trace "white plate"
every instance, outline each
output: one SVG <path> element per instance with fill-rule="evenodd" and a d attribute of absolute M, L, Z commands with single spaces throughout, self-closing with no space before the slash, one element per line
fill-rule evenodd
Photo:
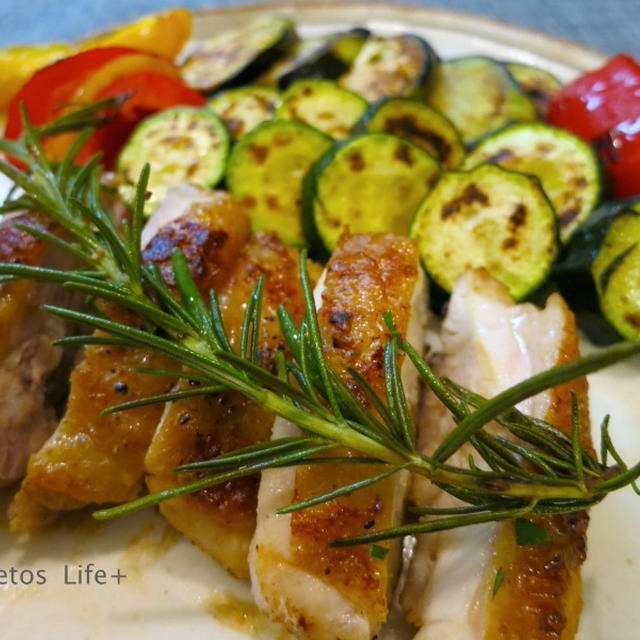
<path fill-rule="evenodd" d="M 106 524 L 92 523 L 88 512 L 69 516 L 53 529 L 27 537 L 10 536 L 4 524 L 0 528 L 0 569 L 9 572 L 12 567 L 24 571 L 23 577 L 43 569 L 47 583 L 40 585 L 0 585 L 0 637 L 6 640 L 26 640 L 46 637 L 101 640 L 118 636 L 131 640 L 175 638 L 233 640 L 244 638 L 283 639 L 283 631 L 269 623 L 251 605 L 248 584 L 230 578 L 225 571 L 172 529 L 156 514 L 150 511 Z M 566 82 L 580 71 L 600 65 L 603 59 L 598 52 L 567 42 L 470 15 L 412 7 L 355 4 L 305 6 L 270 5 L 268 10 L 293 16 L 305 36 L 361 25 L 383 33 L 411 31 L 427 38 L 444 58 L 475 53 L 540 65 Z M 623 490 L 592 510 L 588 555 L 584 570 L 584 610 L 578 635 L 579 640 L 630 640 L 639 636 L 640 620 L 638 569 L 640 565 L 640 500 L 629 490 Z M 590 378 L 592 417 L 595 425 L 607 411 L 612 414 L 612 433 L 627 460 L 640 459 L 640 398 L 639 393 L 640 359 L 595 374 Z M 243 21 L 260 9 L 247 6 L 206 12 L 195 18 L 196 36 Z M 110 575 L 120 571 L 128 576 L 120 584 L 96 585 L 65 584 L 65 564 L 69 569 L 68 581 L 77 582 L 77 565 L 87 566 L 90 562 Z M 0 505 L 3 514 L 10 497 L 6 491 Z M 407 637 L 388 631 L 383 638 Z"/>

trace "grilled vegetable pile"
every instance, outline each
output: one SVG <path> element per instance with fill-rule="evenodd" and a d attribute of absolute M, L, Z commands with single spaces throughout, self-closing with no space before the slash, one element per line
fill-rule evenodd
<path fill-rule="evenodd" d="M 37 125 L 66 109 L 72 115 L 75 101 L 124 94 L 119 114 L 94 132 L 77 158 L 82 161 L 101 150 L 106 168 L 114 168 L 121 198 L 130 204 L 134 191 L 131 181 L 146 160 L 152 162 L 152 179 L 145 211 L 150 216 L 166 189 L 184 182 L 207 188 L 226 188 L 247 210 L 254 230 L 276 231 L 288 245 L 307 248 L 315 259 L 326 260 L 344 231 L 408 233 L 418 241 L 422 265 L 446 296 L 463 270 L 479 266 L 504 282 L 517 300 L 535 294 L 553 275 L 600 342 L 607 334 L 639 339 L 640 296 L 636 280 L 640 267 L 636 215 L 612 197 L 640 193 L 637 121 L 640 66 L 625 55 L 564 87 L 547 71 L 523 64 L 475 56 L 442 61 L 426 40 L 414 34 L 377 35 L 362 28 L 302 40 L 289 18 L 267 15 L 204 39 L 186 42 L 189 24 L 180 12 L 181 36 L 160 47 L 168 15 L 123 29 L 35 73 L 17 92 L 8 107 L 7 137 L 16 138 L 22 133 L 20 102 Z M 54 160 L 61 160 L 70 142 L 68 133 L 47 138 L 44 151 Z M 599 109 L 584 109 L 589 95 L 602 101 Z M 49 53 L 36 50 L 33 60 L 49 61 Z M 146 27 L 153 26 L 152 37 L 140 37 Z"/>

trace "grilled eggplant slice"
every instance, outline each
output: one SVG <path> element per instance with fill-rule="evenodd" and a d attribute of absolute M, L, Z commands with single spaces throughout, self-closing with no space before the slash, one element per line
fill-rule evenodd
<path fill-rule="evenodd" d="M 543 123 L 519 123 L 508 127 L 483 139 L 467 156 L 461 168 L 470 169 L 482 163 L 494 163 L 506 169 L 537 176 L 556 213 L 561 239 L 565 242 L 572 233 L 589 215 L 599 200 L 602 182 L 597 157 L 589 145 L 569 132 Z"/>
<path fill-rule="evenodd" d="M 0 284 L 0 386 L 3 390 L 4 398 L 0 412 L 0 487 L 15 483 L 24 476 L 29 456 L 41 446 L 55 428 L 57 405 L 66 390 L 66 374 L 71 365 L 63 355 L 63 348 L 50 344 L 53 340 L 64 337 L 72 331 L 72 327 L 63 320 L 41 310 L 40 305 L 46 302 L 72 306 L 73 298 L 68 292 L 62 292 L 54 285 L 25 280 Z M 68 263 L 68 256 L 18 227 L 20 225 L 51 232 L 54 228 L 44 217 L 32 212 L 17 212 L 4 216 L 0 224 L 0 261 L 32 265 L 63 267 Z"/>
<path fill-rule="evenodd" d="M 341 80 L 343 86 L 361 95 L 371 103 L 390 96 L 408 96 L 417 94 L 427 81 L 438 60 L 438 56 L 429 44 L 419 36 L 408 34 L 396 36 L 382 37 L 370 37 L 359 52 L 350 70 Z"/>
<path fill-rule="evenodd" d="M 278 92 L 271 88 L 252 85 L 244 87 L 229 89 L 213 97 L 206 106 L 217 114 L 223 121 L 234 138 L 238 139 L 262 122 L 273 118 L 275 109 L 280 100 Z"/>
<path fill-rule="evenodd" d="M 369 104 L 360 96 L 340 86 L 329 80 L 315 79 L 296 80 L 284 93 L 280 104 L 276 110 L 276 117 L 303 122 L 329 135 L 333 138 L 342 140 L 348 137 L 353 126 L 362 116 Z"/>
<path fill-rule="evenodd" d="M 437 160 L 444 169 L 452 169 L 458 166 L 464 157 L 465 153 L 465 148 L 456 129 L 448 119 L 424 103 L 415 99 L 399 98 L 389 98 L 371 106 L 361 122 L 355 127 L 357 131 L 381 131 L 391 133 L 410 140 L 423 148 Z"/>
<path fill-rule="evenodd" d="M 299 246 L 303 243 L 302 228 L 300 220 L 300 192 L 302 180 L 309 166 L 331 146 L 331 138 L 310 126 L 294 121 L 277 120 L 263 123 L 241 139 L 234 147 L 229 160 L 226 181 L 233 196 L 243 204 L 249 214 L 253 231 L 276 231 L 287 244 Z"/>
<path fill-rule="evenodd" d="M 182 67 L 182 77 L 189 86 L 207 92 L 212 92 L 229 85 L 237 85 L 251 81 L 270 66 L 294 44 L 297 38 L 292 21 L 275 15 L 257 18 L 242 26 L 219 33 L 208 39 L 194 42 Z"/>
<path fill-rule="evenodd" d="M 548 533 L 553 541 L 545 544 L 518 546 L 511 523 L 488 523 L 419 537 L 410 566 L 401 600 L 413 624 L 421 627 L 415 640 L 559 640 L 570 640 L 574 637 L 581 606 L 580 566 L 585 557 L 585 534 L 588 517 L 582 512 L 559 516 L 537 516 L 534 522 Z M 486 272 L 468 271 L 456 282 L 442 330 L 443 345 L 438 368 L 440 374 L 487 397 L 492 397 L 510 385 L 552 366 L 578 357 L 578 338 L 573 317 L 561 297 L 553 293 L 543 310 L 528 304 L 515 305 L 504 287 L 490 278 Z M 579 379 L 530 398 L 518 407 L 527 414 L 549 421 L 566 433 L 571 433 L 571 392 L 576 394 L 583 431 L 580 435 L 584 447 L 591 448 L 589 428 L 586 379 Z M 432 395 L 421 417 L 419 445 L 428 456 L 454 426 L 451 417 Z M 459 502 L 427 484 L 419 483 L 413 491 L 419 505 L 459 506 Z M 502 569 L 504 579 L 496 594 L 492 593 L 497 569 Z M 465 465 L 470 449 L 457 452 L 454 464 Z"/>
<path fill-rule="evenodd" d="M 407 476 L 398 474 L 360 491 L 292 514 L 276 515 L 275 510 L 293 501 L 302 500 L 379 472 L 376 466 L 322 464 L 270 470 L 263 473 L 258 499 L 258 521 L 250 555 L 252 587 L 256 603 L 276 620 L 312 640 L 370 640 L 385 619 L 399 557 L 398 545 L 392 545 L 386 558 L 371 556 L 366 546 L 337 549 L 327 546 L 332 539 L 395 525 L 401 516 Z M 319 324 L 327 361 L 348 385 L 354 386 L 346 368 L 354 366 L 378 393 L 384 393 L 380 363 L 384 345 L 389 336 L 380 315 L 390 309 L 398 328 L 418 348 L 422 344 L 426 306 L 424 283 L 414 246 L 408 239 L 390 235 L 349 235 L 344 234 L 328 264 L 322 284 L 315 288 Z M 399 362 L 411 412 L 415 407 L 417 392 L 415 371 L 407 360 Z M 299 432 L 294 425 L 277 418 L 273 432 L 274 437 L 287 436 Z"/>
<path fill-rule="evenodd" d="M 532 102 L 520 89 L 503 64 L 492 59 L 478 56 L 453 59 L 442 62 L 436 68 L 425 95 L 428 103 L 449 118 L 459 132 L 465 144 L 470 145 L 485 135 L 515 121 L 532 121 L 536 119 L 536 110 Z"/>
<path fill-rule="evenodd" d="M 470 172 L 446 172 L 419 206 L 412 224 L 410 234 L 417 242 L 424 267 L 439 286 L 450 293 L 459 275 L 469 268 L 485 268 L 495 277 L 506 284 L 514 299 L 521 299 L 545 281 L 558 251 L 556 222 L 553 209 L 535 177 L 503 170 L 493 165 L 481 165 Z"/>
<path fill-rule="evenodd" d="M 438 175 L 439 169 L 437 161 L 412 142 L 387 133 L 368 133 L 351 139 L 344 144 L 335 146 L 311 168 L 304 181 L 302 200 L 303 225 L 311 249 L 317 256 L 333 250 L 345 228 L 357 233 L 376 232 L 389 232 L 406 235 L 416 207 Z"/>
<path fill-rule="evenodd" d="M 229 147 L 229 135 L 223 123 L 213 111 L 188 107 L 176 107 L 158 113 L 146 119 L 138 126 L 121 151 L 117 160 L 117 171 L 127 182 L 120 187 L 122 199 L 131 203 L 135 194 L 135 182 L 146 162 L 150 164 L 151 172 L 148 187 L 152 193 L 145 206 L 145 212 L 150 215 L 166 193 L 168 188 L 184 183 L 202 187 L 214 187 L 224 175 Z"/>
<path fill-rule="evenodd" d="M 624 338 L 631 340 L 640 340 L 640 212 L 630 210 L 615 219 L 607 230 L 603 243 L 591 267 L 602 312 L 607 319 Z"/>
<path fill-rule="evenodd" d="M 538 115 L 541 119 L 545 119 L 550 101 L 553 96 L 562 86 L 559 80 L 549 72 L 538 67 L 521 63 L 509 62 L 506 67 L 518 84 L 520 88 L 531 100 L 535 105 Z"/>
<path fill-rule="evenodd" d="M 135 372 L 138 367 L 174 368 L 170 362 L 145 350 L 113 346 L 89 345 L 84 349 L 81 360 L 72 373 L 70 393 L 66 411 L 55 431 L 40 450 L 30 458 L 26 476 L 10 508 L 10 527 L 17 531 L 39 526 L 52 520 L 61 512 L 79 508 L 90 503 L 105 503 L 126 501 L 135 497 L 141 488 L 144 473 L 143 460 L 162 412 L 162 405 L 152 405 L 109 415 L 101 415 L 102 410 L 115 404 L 165 392 L 171 388 L 173 381 L 164 377 Z M 186 236 L 192 244 L 190 266 L 200 264 L 195 258 L 201 251 L 211 249 L 206 243 L 200 245 L 197 238 L 212 235 L 222 239 L 228 251 L 217 245 L 210 257 L 221 255 L 226 261 L 239 243 L 234 236 L 241 235 L 246 238 L 248 222 L 243 211 L 238 205 L 230 206 L 227 193 L 213 200 L 207 193 L 203 201 L 195 195 L 187 207 L 185 202 L 179 212 L 184 216 L 162 227 L 157 235 L 158 240 L 150 239 L 144 251 L 156 256 L 156 246 L 181 246 L 189 255 L 189 246 L 184 240 Z M 199 287 L 222 283 L 229 274 L 222 272 L 226 263 L 216 265 L 211 260 L 208 272 L 194 270 L 194 278 Z M 125 322 L 134 322 L 133 318 L 122 309 L 109 305 L 104 309 L 107 315 Z"/>
<path fill-rule="evenodd" d="M 235 392 L 223 392 L 218 394 L 176 401 L 167 405 L 146 456 L 147 484 L 152 492 L 175 486 L 196 478 L 195 474 L 175 474 L 173 469 L 178 465 L 212 458 L 228 451 L 269 439 L 274 415 Z M 285 246 L 275 234 L 259 233 L 251 237 L 237 260 L 227 283 L 219 292 L 222 315 L 232 346 L 238 347 L 244 305 L 260 276 L 264 276 L 264 283 L 258 347 L 260 365 L 270 369 L 276 351 L 285 348 L 277 318 L 277 306 L 284 305 L 297 323 L 301 320 L 304 306 L 298 273 L 298 252 Z M 160 510 L 174 527 L 184 533 L 236 576 L 248 577 L 247 553 L 254 530 L 259 477 L 257 475 L 215 486 L 190 495 L 169 500 L 160 504 Z M 187 382 L 179 384 L 180 389 L 189 386 Z"/>

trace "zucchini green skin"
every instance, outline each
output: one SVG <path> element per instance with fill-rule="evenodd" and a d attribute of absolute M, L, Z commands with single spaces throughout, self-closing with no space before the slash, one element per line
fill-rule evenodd
<path fill-rule="evenodd" d="M 229 134 L 224 124 L 214 112 L 206 108 L 174 107 L 157 113 L 143 120 L 136 128 L 120 152 L 116 164 L 116 170 L 127 182 L 118 189 L 125 202 L 131 202 L 135 195 L 135 183 L 146 162 L 150 164 L 151 170 L 148 186 L 151 195 L 145 205 L 145 214 L 150 215 L 170 187 L 185 183 L 207 188 L 215 187 L 224 174 L 230 145 Z"/>
<path fill-rule="evenodd" d="M 607 319 L 623 337 L 629 340 L 640 340 L 640 213 L 630 210 L 616 218 L 608 228 L 602 245 L 591 267 L 592 272 L 602 312 Z"/>
<path fill-rule="evenodd" d="M 297 38 L 293 24 L 290 20 L 275 16 L 266 16 L 254 20 L 243 26 L 225 31 L 205 40 L 197 42 L 183 64 L 181 69 L 183 80 L 191 87 L 209 93 L 213 92 L 223 87 L 247 83 L 256 77 L 270 66 L 296 42 Z"/>
<path fill-rule="evenodd" d="M 562 86 L 561 82 L 551 73 L 538 67 L 521 63 L 507 62 L 507 69 L 517 83 L 520 88 L 531 100 L 534 104 L 539 117 L 545 120 L 550 100 L 553 96 Z"/>
<path fill-rule="evenodd" d="M 449 118 L 459 132 L 466 145 L 470 146 L 484 136 L 513 122 L 536 120 L 537 115 L 535 107 L 531 101 L 520 89 L 511 75 L 503 64 L 490 58 L 481 56 L 474 56 L 447 60 L 442 62 L 436 67 L 425 94 L 426 101 L 437 110 Z"/>
<path fill-rule="evenodd" d="M 347 64 L 348 68 L 352 65 L 360 51 L 371 34 L 368 29 L 361 27 L 356 27 L 345 32 L 335 34 L 331 47 L 332 53 Z"/>
<path fill-rule="evenodd" d="M 409 141 L 387 133 L 376 132 L 363 134 L 335 146 L 313 165 L 304 180 L 302 194 L 302 213 L 303 227 L 310 250 L 315 256 L 322 256 L 333 250 L 341 234 L 348 229 L 354 233 L 388 232 L 403 235 L 407 233 L 415 208 L 440 173 L 438 163 L 421 148 Z"/>
<path fill-rule="evenodd" d="M 387 98 L 371 106 L 360 122 L 356 126 L 355 131 L 384 131 L 410 140 L 427 151 L 446 169 L 455 169 L 465 156 L 465 148 L 457 131 L 451 122 L 444 116 L 425 103 L 411 98 Z"/>
<path fill-rule="evenodd" d="M 439 59 L 432 47 L 421 37 L 411 34 L 382 37 L 370 37 L 359 52 L 349 72 L 341 78 L 341 85 L 361 95 L 371 103 L 391 96 L 407 96 L 416 95 L 426 82 Z"/>
<path fill-rule="evenodd" d="M 444 173 L 434 187 L 419 205 L 411 226 L 410 236 L 416 240 L 423 265 L 433 280 L 446 291 L 450 293 L 457 278 L 466 268 L 483 268 L 505 284 L 514 299 L 520 300 L 542 285 L 547 278 L 558 250 L 556 219 L 552 207 L 535 177 L 504 170 L 494 165 L 481 165 L 470 172 L 456 171 Z"/>
<path fill-rule="evenodd" d="M 495 163 L 504 168 L 537 176 L 555 209 L 562 241 L 566 242 L 579 225 L 586 219 L 599 201 L 602 190 L 602 178 L 599 162 L 591 146 L 569 132 L 543 123 L 518 123 L 507 127 L 482 139 L 470 152 L 461 167 L 464 171 L 483 163 Z"/>
<path fill-rule="evenodd" d="M 336 139 L 344 139 L 348 137 L 353 126 L 362 116 L 369 104 L 360 96 L 338 85 L 330 80 L 312 78 L 296 81 L 286 90 L 275 113 L 276 117 L 300 121 L 310 125 Z"/>
<path fill-rule="evenodd" d="M 245 206 L 251 220 L 253 231 L 275 231 L 286 243 L 296 246 L 302 246 L 304 242 L 300 217 L 300 193 L 302 180 L 307 170 L 331 145 L 332 141 L 329 136 L 303 123 L 286 120 L 272 120 L 260 124 L 237 142 L 230 156 L 227 169 L 226 182 L 231 194 Z"/>
<path fill-rule="evenodd" d="M 260 123 L 273 118 L 276 107 L 280 100 L 279 94 L 275 89 L 253 85 L 229 89 L 217 94 L 207 102 L 206 106 L 215 112 L 223 121 L 235 139 L 240 138 Z"/>

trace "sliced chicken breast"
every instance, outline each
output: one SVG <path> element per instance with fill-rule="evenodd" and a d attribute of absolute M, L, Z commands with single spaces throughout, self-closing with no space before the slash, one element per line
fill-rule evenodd
<path fill-rule="evenodd" d="M 302 500 L 376 473 L 380 469 L 374 466 L 324 464 L 272 470 L 263 473 L 258 498 L 257 526 L 250 553 L 250 565 L 253 594 L 260 608 L 294 632 L 316 640 L 367 640 L 375 635 L 387 616 L 390 592 L 397 572 L 399 553 L 395 545 L 385 558 L 372 557 L 366 545 L 340 549 L 327 546 L 333 539 L 397 525 L 402 513 L 407 481 L 406 474 L 398 474 L 360 491 L 292 514 L 276 515 L 275 510 L 292 502 Z M 426 290 L 415 247 L 408 239 L 387 235 L 344 235 L 330 260 L 316 291 L 318 318 L 327 360 L 348 385 L 354 386 L 346 367 L 355 367 L 379 393 L 383 392 L 382 363 L 384 345 L 390 337 L 381 317 L 384 311 L 391 310 L 398 329 L 415 345 L 422 344 L 426 311 Z M 401 371 L 410 406 L 416 407 L 417 379 L 412 366 L 403 360 Z M 299 433 L 298 428 L 280 418 L 274 423 L 273 438 Z"/>
<path fill-rule="evenodd" d="M 103 409 L 118 403 L 168 391 L 174 385 L 171 379 L 134 372 L 138 367 L 171 368 L 176 367 L 164 358 L 141 349 L 96 345 L 86 347 L 71 376 L 71 387 L 66 411 L 55 431 L 42 447 L 29 460 L 27 474 L 9 510 L 10 525 L 13 530 L 24 530 L 52 521 L 59 512 L 78 508 L 87 504 L 118 502 L 134 498 L 141 489 L 144 473 L 143 459 L 163 410 L 162 405 L 153 405 L 104 416 L 100 414 Z M 192 191 L 176 204 L 169 202 L 171 214 L 144 246 L 144 258 L 158 263 L 163 274 L 173 246 L 179 246 L 186 254 L 195 279 L 202 290 L 222 285 L 230 271 L 229 266 L 238 255 L 248 235 L 248 220 L 243 209 L 225 193 Z M 125 310 L 107 304 L 106 314 L 123 322 L 136 322 Z"/>
<path fill-rule="evenodd" d="M 420 628 L 416 640 L 567 640 L 574 637 L 581 606 L 580 566 L 585 556 L 586 513 L 582 512 L 561 516 L 540 517 L 536 520 L 552 536 L 552 543 L 530 546 L 517 546 L 512 523 L 491 523 L 425 535 L 418 539 L 401 600 L 409 620 Z M 489 398 L 533 374 L 578 357 L 578 343 L 573 315 L 558 294 L 551 295 L 544 310 L 529 304 L 514 304 L 504 287 L 483 271 L 468 271 L 455 285 L 442 329 L 442 351 L 438 373 Z M 555 388 L 522 402 L 518 407 L 525 413 L 548 421 L 568 433 L 571 427 L 570 391 L 576 392 L 583 425 L 587 425 L 581 436 L 585 446 L 590 447 L 586 380 L 582 379 Z M 451 418 L 431 396 L 420 424 L 420 443 L 424 452 L 429 454 L 453 426 Z M 415 488 L 417 502 L 423 505 L 458 506 L 457 500 L 420 481 Z M 497 569 L 504 571 L 504 580 L 494 598 L 492 591 Z M 471 448 L 465 447 L 455 455 L 455 463 L 463 466 Z"/>
<path fill-rule="evenodd" d="M 202 396 L 176 401 L 167 405 L 145 459 L 148 489 L 155 491 L 182 484 L 196 478 L 195 474 L 175 474 L 174 469 L 178 465 L 212 458 L 231 450 L 269 439 L 275 416 L 237 393 L 229 391 L 207 396 Z M 238 346 L 244 308 L 259 277 L 264 277 L 259 343 L 259 363 L 270 369 L 276 351 L 285 348 L 277 317 L 277 307 L 284 304 L 297 323 L 301 320 L 304 304 L 298 273 L 299 252 L 284 245 L 275 234 L 258 233 L 250 237 L 235 265 L 225 287 L 221 289 L 219 297 L 223 319 L 233 347 Z M 162 502 L 159 509 L 175 527 L 189 537 L 236 576 L 248 577 L 247 559 L 249 544 L 255 528 L 256 508 L 259 478 L 258 474 Z M 178 388 L 186 388 L 189 382 L 181 382 Z"/>
<path fill-rule="evenodd" d="M 66 387 L 65 377 L 72 363 L 64 355 L 63 348 L 51 345 L 52 341 L 68 334 L 72 329 L 70 324 L 41 310 L 39 306 L 45 303 L 71 304 L 72 295 L 51 284 L 22 280 L 0 284 L 0 387 L 3 391 L 3 402 L 0 408 L 0 487 L 12 484 L 24 476 L 29 455 L 38 449 L 49 436 L 55 427 L 57 411 Z M 52 226 L 44 217 L 31 212 L 21 212 L 4 216 L 0 224 L 0 261 L 32 265 L 61 267 L 68 263 L 68 256 L 15 226 L 19 224 L 50 231 Z"/>

